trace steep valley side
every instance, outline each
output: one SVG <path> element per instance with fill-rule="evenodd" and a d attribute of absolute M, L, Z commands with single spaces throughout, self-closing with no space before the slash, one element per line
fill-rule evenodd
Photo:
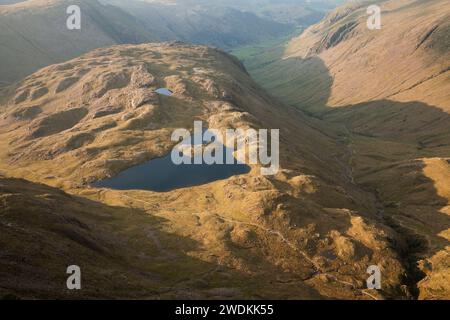
<path fill-rule="evenodd" d="M 409 294 L 422 299 L 449 299 L 450 269 L 450 178 L 450 48 L 448 23 L 450 14 L 450 7 L 448 1 L 431 1 L 380 1 L 383 22 L 381 30 L 371 31 L 366 28 L 366 13 L 367 3 L 363 1 L 358 4 L 341 8 L 330 14 L 320 23 L 313 26 L 289 43 L 259 57 L 262 62 L 259 66 L 252 65 L 249 71 L 259 83 L 277 98 L 304 111 L 310 115 L 324 121 L 337 130 L 348 151 L 343 160 L 348 166 L 347 177 L 358 186 L 372 194 L 376 200 L 385 225 L 392 227 L 397 233 L 397 247 L 407 273 L 403 282 L 410 287 Z"/>

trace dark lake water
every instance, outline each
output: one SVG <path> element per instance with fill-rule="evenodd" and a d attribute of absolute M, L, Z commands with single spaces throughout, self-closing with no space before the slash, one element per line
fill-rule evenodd
<path fill-rule="evenodd" d="M 210 165 L 204 164 L 187 164 L 175 165 L 172 161 L 170 153 L 167 156 L 155 159 L 128 169 L 120 173 L 116 176 L 102 180 L 93 184 L 94 187 L 115 189 L 118 190 L 146 190 L 158 192 L 165 192 L 177 189 L 205 184 L 219 180 L 226 179 L 235 175 L 245 174 L 250 172 L 251 168 L 245 164 L 214 164 Z M 227 150 L 223 145 L 224 159 Z"/>

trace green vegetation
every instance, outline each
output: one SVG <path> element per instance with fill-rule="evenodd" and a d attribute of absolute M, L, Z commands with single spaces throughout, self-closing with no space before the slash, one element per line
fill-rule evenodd
<path fill-rule="evenodd" d="M 285 45 L 294 37 L 300 35 L 303 30 L 300 27 L 293 32 L 282 37 L 270 39 L 257 44 L 242 46 L 232 50 L 230 52 L 243 62 L 248 71 L 253 75 L 256 70 L 280 59 L 284 53 Z"/>

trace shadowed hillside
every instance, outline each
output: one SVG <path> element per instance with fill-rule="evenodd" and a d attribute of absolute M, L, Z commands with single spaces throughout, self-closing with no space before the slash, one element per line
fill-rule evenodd
<path fill-rule="evenodd" d="M 13 82 L 33 72 L 42 67 L 67 60 L 98 47 L 109 46 L 118 43 L 139 43 L 156 39 L 148 34 L 142 27 L 135 23 L 134 18 L 120 10 L 111 6 L 103 6 L 95 0 L 74 1 L 62 0 L 30 0 L 13 5 L 0 7 L 0 36 L 2 40 L 2 47 L 0 53 L 0 62 L 2 71 L 0 77 L 0 84 Z M 68 30 L 66 26 L 67 15 L 66 10 L 69 5 L 79 5 L 82 9 L 82 30 Z"/>
<path fill-rule="evenodd" d="M 0 263 L 0 299 L 190 299 L 223 299 L 227 298 L 246 299 L 255 298 L 254 292 L 259 292 L 260 296 L 273 295 L 274 291 L 282 292 L 285 285 L 270 282 L 263 278 L 203 261 L 190 255 L 194 250 L 200 250 L 200 243 L 165 231 L 166 220 L 148 214 L 143 210 L 107 205 L 80 197 L 68 195 L 60 190 L 22 180 L 0 177 L 0 244 L 2 248 Z M 71 265 L 78 265 L 82 271 L 82 290 L 72 291 L 66 289 L 67 269 Z M 303 285 L 289 286 L 292 295 L 304 299 L 320 298 L 318 293 Z"/>

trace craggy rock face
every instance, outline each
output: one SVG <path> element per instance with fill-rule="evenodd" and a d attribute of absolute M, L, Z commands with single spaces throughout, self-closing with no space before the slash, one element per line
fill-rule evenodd
<path fill-rule="evenodd" d="M 76 243 L 70 256 L 83 262 L 100 250 L 106 265 L 116 256 L 125 256 L 129 267 L 119 271 L 137 283 L 142 276 L 150 273 L 153 291 L 149 293 L 139 286 L 128 295 L 133 297 L 263 298 L 374 298 L 365 291 L 368 265 L 379 265 L 382 269 L 386 296 L 397 296 L 404 270 L 398 255 L 392 247 L 396 232 L 383 224 L 377 213 L 376 198 L 354 185 L 346 166 L 348 151 L 333 135 L 338 132 L 272 99 L 254 82 L 236 59 L 214 49 L 173 43 L 115 47 L 97 50 L 66 63 L 47 67 L 19 82 L 3 109 L 0 131 L 1 173 L 61 188 L 73 194 L 54 202 L 52 194 L 61 191 L 34 189 L 26 194 L 11 188 L 19 182 L 11 181 L 0 191 L 6 202 L 2 202 L 2 220 L 26 230 L 28 235 L 13 248 L 7 246 L 12 256 L 20 256 L 27 252 L 29 243 L 36 241 L 32 236 L 35 226 L 16 218 L 21 209 L 30 210 L 43 224 L 58 225 L 51 208 L 69 208 L 79 222 L 67 225 L 65 231 L 52 234 L 54 238 Z M 202 120 L 211 128 L 280 128 L 280 172 L 274 176 L 262 176 L 257 165 L 247 174 L 200 186 L 164 193 L 103 190 L 88 187 L 90 182 L 112 175 L 132 166 L 169 153 L 174 143 L 169 140 L 175 128 L 192 128 L 194 120 Z M 89 275 L 98 291 L 84 291 L 86 296 L 114 297 L 127 295 L 122 289 L 104 284 L 95 264 Z M 15 281 L 21 284 L 21 291 L 10 284 L 1 287 L 18 296 L 43 297 L 44 293 L 25 278 L 18 276 Z M 67 247 L 49 247 L 47 259 L 29 258 L 29 265 L 57 270 L 52 251 L 68 255 Z M 12 194 L 33 199 L 24 209 L 19 202 L 12 203 Z M 154 94 L 156 88 L 167 88 L 174 93 L 170 96 Z M 66 296 L 64 292 L 55 293 L 50 288 L 44 296 Z M 96 227 L 101 228 L 102 239 L 96 239 Z M 24 272 L 19 265 L 0 259 Z M 181 283 L 178 287 L 167 288 L 170 283 Z M 10 228 L 8 232 L 14 235 L 19 229 Z M 46 228 L 39 231 L 46 238 Z M 0 273 L 0 284 L 6 276 Z M 50 210 L 37 210 L 40 205 Z"/>

